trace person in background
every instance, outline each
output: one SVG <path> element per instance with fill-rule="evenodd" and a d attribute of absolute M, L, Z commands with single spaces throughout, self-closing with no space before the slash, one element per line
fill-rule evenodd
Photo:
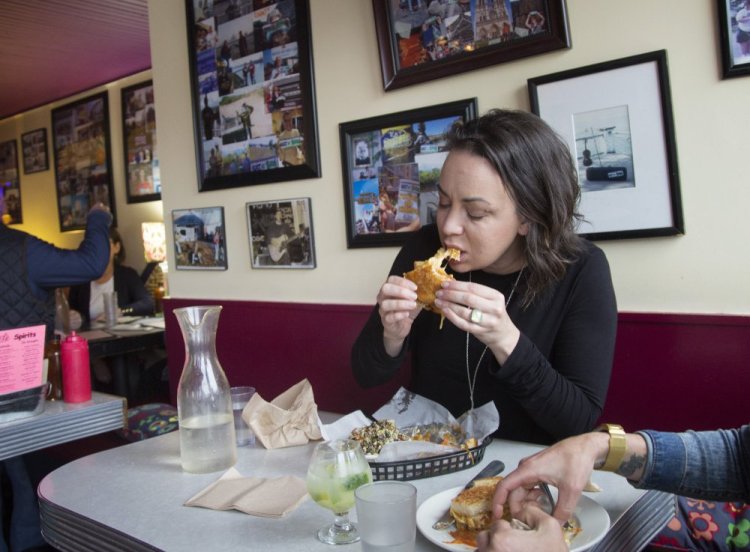
<path fill-rule="evenodd" d="M 112 218 L 105 206 L 98 204 L 88 213 L 83 241 L 76 250 L 62 249 L 19 230 L 9 228 L 0 221 L 0 317 L 0 330 L 36 325 L 45 325 L 47 339 L 51 339 L 54 331 L 55 301 L 55 288 L 78 284 L 99 277 L 106 268 L 109 252 L 108 230 Z M 8 544 L 0 534 L 0 551 L 13 550 L 25 550 L 46 545 L 40 531 L 38 506 L 35 491 L 22 456 L 18 456 L 0 462 L 0 471 L 5 473 L 12 489 L 13 503 Z M 0 212 L 4 212 L 3 191 L 0 187 Z M 0 510 L 6 493 L 0 492 Z M 6 518 L 0 511 L 0 519 Z"/>
<path fill-rule="evenodd" d="M 566 439 L 521 461 L 517 469 L 506 476 L 497 487 L 493 503 L 493 517 L 497 520 L 489 530 L 478 536 L 479 550 L 485 552 L 540 550 L 563 552 L 569 550 L 563 540 L 560 525 L 569 519 L 594 468 L 612 471 L 624 477 L 637 488 L 654 489 L 703 500 L 735 501 L 750 502 L 750 424 L 738 429 L 675 433 L 648 430 L 616 436 L 601 432 L 592 432 Z M 540 481 L 558 487 L 559 496 L 553 517 L 541 510 L 535 499 L 539 491 L 535 487 Z M 500 520 L 506 500 L 513 516 L 528 524 L 533 531 L 512 530 L 509 523 Z M 717 537 L 703 543 L 710 550 L 730 550 L 731 531 L 724 539 Z M 624 453 L 618 458 L 618 446 L 609 446 L 615 438 L 621 439 L 620 445 L 624 444 Z M 714 517 L 729 509 L 714 507 Z M 690 549 L 705 549 L 700 543 L 690 543 Z M 734 506 L 734 511 L 741 511 L 741 507 Z M 735 517 L 731 520 L 740 525 Z"/>
<path fill-rule="evenodd" d="M 351 359 L 354 377 L 363 388 L 383 384 L 396 374 L 411 350 L 412 381 L 410 390 L 445 406 L 455 417 L 493 400 L 501 416 L 498 437 L 546 444 L 593 428 L 602 411 L 611 375 L 618 313 L 608 262 L 602 250 L 576 234 L 580 191 L 575 166 L 566 143 L 538 116 L 521 111 L 493 110 L 478 119 L 453 126 L 448 137 L 449 152 L 440 175 L 437 223 L 423 226 L 401 249 L 381 289 L 370 317 L 353 346 Z M 431 258 L 440 247 L 459 249 L 461 259 L 449 261 L 453 276 L 437 293 L 437 304 L 448 321 L 442 326 L 440 316 L 417 305 L 416 285 L 401 275 L 413 269 L 415 262 Z"/>
<path fill-rule="evenodd" d="M 126 257 L 126 252 L 120 235 L 116 227 L 111 227 L 109 231 L 110 252 L 107 266 L 101 276 L 86 283 L 71 287 L 69 295 L 69 304 L 71 309 L 77 312 L 71 316 L 80 318 L 86 324 L 104 317 L 104 309 L 103 294 L 110 292 L 116 292 L 119 311 L 121 315 L 150 316 L 154 314 L 154 302 L 153 298 L 146 289 L 138 274 L 133 268 L 123 265 Z"/>

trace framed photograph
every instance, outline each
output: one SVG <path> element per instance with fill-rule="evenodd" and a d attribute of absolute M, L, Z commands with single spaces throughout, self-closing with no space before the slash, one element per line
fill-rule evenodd
<path fill-rule="evenodd" d="M 159 200 L 161 199 L 161 186 L 157 148 L 154 91 L 151 80 L 121 89 L 121 104 L 127 199 L 128 204 Z"/>
<path fill-rule="evenodd" d="M 386 91 L 551 51 L 570 47 L 565 0 L 372 0 L 384 87 Z"/>
<path fill-rule="evenodd" d="M 316 263 L 310 198 L 295 198 L 262 202 L 251 202 L 246 204 L 251 260 L 252 268 L 312 269 L 316 267 Z"/>
<path fill-rule="evenodd" d="M 750 75 L 750 0 L 716 0 L 719 8 L 719 20 L 722 60 L 723 79 L 729 78 Z"/>
<path fill-rule="evenodd" d="M 224 270 L 228 269 L 226 238 L 226 231 L 223 207 L 210 207 L 206 208 L 182 209 L 171 210 L 175 253 L 175 262 L 177 270 Z"/>
<path fill-rule="evenodd" d="M 21 146 L 24 168 L 24 173 L 29 174 L 49 170 L 49 162 L 47 146 L 47 128 L 40 128 L 21 135 Z"/>
<path fill-rule="evenodd" d="M 3 221 L 6 225 L 19 224 L 23 222 L 19 171 L 17 143 L 14 139 L 0 143 L 0 192 L 4 198 L 4 212 L 0 213 Z"/>
<path fill-rule="evenodd" d="M 200 192 L 205 191 L 316 177 L 320 174 L 310 23 L 308 0 L 186 0 L 194 128 Z"/>
<path fill-rule="evenodd" d="M 577 167 L 578 177 L 582 192 L 580 210 L 584 217 L 578 232 L 592 239 L 617 239 L 675 235 L 684 233 L 676 149 L 666 51 L 661 50 L 534 78 L 528 80 L 531 109 L 549 124 L 567 143 Z"/>
<path fill-rule="evenodd" d="M 438 200 L 437 188 L 441 169 L 446 156 L 446 134 L 455 122 L 475 119 L 477 112 L 477 98 L 473 98 L 339 124 L 346 213 L 347 248 L 394 246 L 401 245 L 411 232 L 418 230 L 422 225 L 435 222 Z"/>
<path fill-rule="evenodd" d="M 111 159 L 108 96 L 106 91 L 57 108 L 52 111 L 52 131 L 55 165 L 56 188 L 59 220 L 61 232 L 84 229 L 88 212 L 93 205 L 100 202 L 109 207 L 114 218 L 116 214 L 111 171 Z"/>

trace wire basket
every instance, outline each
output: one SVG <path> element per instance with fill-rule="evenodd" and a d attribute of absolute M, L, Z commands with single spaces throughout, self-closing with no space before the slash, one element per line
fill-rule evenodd
<path fill-rule="evenodd" d="M 479 463 L 483 458 L 486 447 L 491 441 L 492 437 L 487 437 L 476 447 L 447 454 L 419 459 L 388 462 L 369 461 L 374 481 L 391 480 L 413 480 L 437 476 L 455 472 L 469 468 Z"/>

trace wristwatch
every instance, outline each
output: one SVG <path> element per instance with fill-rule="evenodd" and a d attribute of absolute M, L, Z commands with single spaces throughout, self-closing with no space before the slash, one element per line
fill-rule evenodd
<path fill-rule="evenodd" d="M 615 424 L 609 424 L 605 423 L 597 427 L 595 431 L 605 432 L 609 434 L 609 450 L 604 464 L 598 469 L 604 471 L 616 472 L 621 465 L 626 451 L 626 441 L 625 432 L 622 426 Z"/>

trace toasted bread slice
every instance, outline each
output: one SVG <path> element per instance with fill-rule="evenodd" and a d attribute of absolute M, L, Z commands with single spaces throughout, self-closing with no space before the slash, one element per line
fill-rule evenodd
<path fill-rule="evenodd" d="M 492 502 L 496 486 L 502 480 L 502 476 L 476 480 L 471 488 L 462 490 L 451 502 L 450 513 L 456 523 L 457 529 L 466 529 L 474 531 L 480 531 L 488 528 L 492 521 Z"/>
<path fill-rule="evenodd" d="M 447 280 L 453 279 L 453 277 L 445 272 L 443 265 L 448 259 L 460 260 L 460 251 L 452 248 L 446 249 L 440 248 L 434 256 L 424 261 L 415 261 L 413 270 L 404 274 L 404 277 L 412 281 L 417 284 L 417 302 L 423 308 L 442 315 L 442 311 L 434 305 L 435 299 L 435 294 L 440 288 L 443 282 Z"/>

